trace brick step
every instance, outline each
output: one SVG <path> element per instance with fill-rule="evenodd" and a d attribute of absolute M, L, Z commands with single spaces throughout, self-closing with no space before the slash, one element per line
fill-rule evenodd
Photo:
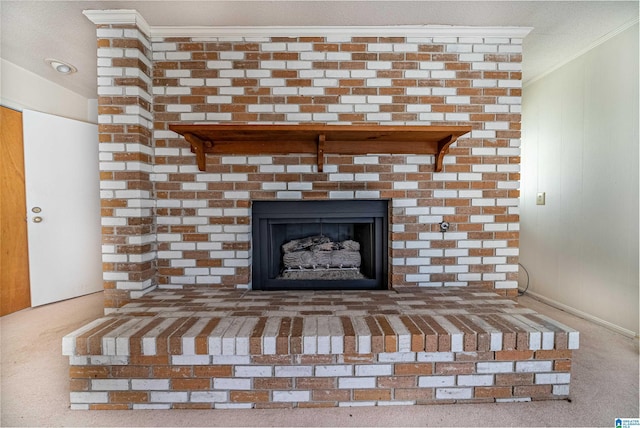
<path fill-rule="evenodd" d="M 578 348 L 579 332 L 496 294 L 472 289 L 441 289 L 424 291 L 251 293 L 235 290 L 157 290 L 109 315 L 88 324 L 63 338 L 63 354 L 71 358 L 71 399 L 73 408 L 274 407 L 406 404 L 454 401 L 514 401 L 562 398 L 568 396 L 572 350 Z"/>

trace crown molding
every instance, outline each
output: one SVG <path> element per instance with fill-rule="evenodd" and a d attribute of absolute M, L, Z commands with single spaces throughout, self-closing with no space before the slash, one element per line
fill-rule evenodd
<path fill-rule="evenodd" d="M 132 24 L 137 26 L 145 35 L 150 36 L 151 31 L 151 27 L 142 16 L 140 13 L 132 9 L 121 9 L 119 10 L 84 10 L 83 13 L 90 21 L 97 25 L 119 25 Z"/>
<path fill-rule="evenodd" d="M 269 37 L 334 36 L 386 37 L 491 37 L 524 38 L 533 29 L 529 27 L 489 27 L 434 25 L 363 26 L 150 26 L 142 16 L 135 10 L 122 9 L 124 10 L 86 10 L 82 13 L 96 25 L 134 24 L 149 37 L 217 37 L 224 38 L 253 37 Z"/>
<path fill-rule="evenodd" d="M 429 25 L 399 25 L 397 26 L 242 26 L 238 27 L 226 26 L 216 26 L 204 27 L 194 26 L 188 27 L 166 26 L 151 27 L 151 33 L 152 37 L 256 37 L 296 37 L 329 36 L 392 37 L 491 37 L 523 38 L 533 29 L 529 27 L 481 27 L 459 26 Z"/>

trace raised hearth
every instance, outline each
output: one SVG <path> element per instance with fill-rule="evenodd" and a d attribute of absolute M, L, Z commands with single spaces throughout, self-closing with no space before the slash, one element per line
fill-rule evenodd
<path fill-rule="evenodd" d="M 494 293 L 472 288 L 443 288 L 372 291 L 320 291 L 256 292 L 236 290 L 192 289 L 155 291 L 64 337 L 62 352 L 70 358 L 71 408 L 79 409 L 220 408 L 329 407 L 333 406 L 523 401 L 568 398 L 572 349 L 578 348 L 578 332 Z"/>

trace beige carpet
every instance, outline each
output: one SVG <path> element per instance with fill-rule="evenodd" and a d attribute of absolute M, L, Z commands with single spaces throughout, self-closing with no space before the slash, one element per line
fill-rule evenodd
<path fill-rule="evenodd" d="M 1 426 L 307 426 L 612 426 L 616 417 L 639 417 L 639 364 L 638 341 L 619 335 L 599 326 L 550 307 L 526 296 L 520 299 L 521 303 L 580 331 L 580 349 L 574 352 L 571 387 L 571 402 L 559 401 L 501 404 L 445 405 L 320 409 L 269 410 L 77 411 L 69 411 L 68 362 L 61 354 L 61 337 L 102 314 L 102 292 L 34 309 L 28 309 L 0 318 L 1 369 L 0 376 Z"/>

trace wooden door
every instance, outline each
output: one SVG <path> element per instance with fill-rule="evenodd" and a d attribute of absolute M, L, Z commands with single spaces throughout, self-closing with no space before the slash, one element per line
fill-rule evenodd
<path fill-rule="evenodd" d="M 0 153 L 0 316 L 5 315 L 31 306 L 27 237 L 25 183 L 23 142 L 22 119 L 22 113 L 0 106 L 0 126 L 1 130 Z"/>

